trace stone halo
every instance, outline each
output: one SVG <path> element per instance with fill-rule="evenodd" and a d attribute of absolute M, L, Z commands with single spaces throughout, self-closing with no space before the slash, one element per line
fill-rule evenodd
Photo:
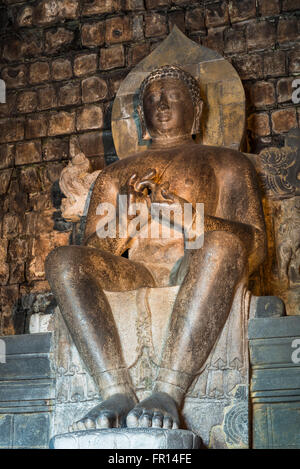
<path fill-rule="evenodd" d="M 112 133 L 117 154 L 120 159 L 148 149 L 149 141 L 142 140 L 139 120 L 136 110 L 138 103 L 139 89 L 145 77 L 154 70 L 164 65 L 176 65 L 190 73 L 199 83 L 201 97 L 204 102 L 201 135 L 196 136 L 196 142 L 208 145 L 226 146 L 232 148 L 239 149 L 244 135 L 245 125 L 245 93 L 240 79 L 234 67 L 218 53 L 194 42 L 186 37 L 175 25 L 173 30 L 165 40 L 150 54 L 137 65 L 127 76 L 123 81 L 117 93 L 112 110 Z"/>

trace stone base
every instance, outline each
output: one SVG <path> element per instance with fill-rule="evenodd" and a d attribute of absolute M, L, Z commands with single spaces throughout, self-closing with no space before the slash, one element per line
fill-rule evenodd
<path fill-rule="evenodd" d="M 89 430 L 62 434 L 56 436 L 51 439 L 50 444 L 50 449 L 184 449 L 199 449 L 203 446 L 201 438 L 190 431 L 186 430 L 173 430 L 145 428 L 113 428 L 111 429 Z"/>

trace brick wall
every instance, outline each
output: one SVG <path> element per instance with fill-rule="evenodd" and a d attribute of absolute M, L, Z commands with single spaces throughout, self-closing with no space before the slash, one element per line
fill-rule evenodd
<path fill-rule="evenodd" d="M 83 150 L 91 160 L 95 170 L 115 159 L 110 130 L 111 104 L 121 81 L 132 68 L 165 38 L 174 23 L 193 40 L 218 51 L 231 61 L 243 81 L 247 96 L 247 133 L 248 151 L 255 152 L 268 145 L 282 145 L 285 133 L 291 128 L 299 126 L 300 107 L 291 102 L 293 78 L 300 74 L 299 34 L 300 0 L 237 0 L 223 1 L 179 0 L 42 0 L 35 1 L 5 0 L 0 7 L 0 76 L 7 83 L 7 104 L 0 104 L 0 267 L 0 334 L 23 333 L 26 326 L 26 315 L 31 311 L 51 309 L 53 302 L 50 295 L 42 295 L 49 289 L 44 277 L 43 264 L 46 254 L 56 246 L 69 244 L 72 226 L 61 218 L 60 207 L 61 194 L 56 180 L 69 158 L 69 143 L 71 136 L 78 133 Z"/>

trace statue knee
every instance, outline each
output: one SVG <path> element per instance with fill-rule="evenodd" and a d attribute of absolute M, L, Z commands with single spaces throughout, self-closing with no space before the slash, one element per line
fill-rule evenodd
<path fill-rule="evenodd" d="M 47 257 L 45 263 L 45 269 L 46 277 L 49 282 L 56 280 L 57 281 L 63 281 L 67 275 L 73 277 L 77 275 L 78 271 L 78 267 L 80 263 L 80 253 L 77 246 L 60 246 L 51 251 Z"/>

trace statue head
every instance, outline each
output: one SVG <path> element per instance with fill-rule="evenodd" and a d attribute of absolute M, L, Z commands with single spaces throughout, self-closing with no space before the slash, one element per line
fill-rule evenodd
<path fill-rule="evenodd" d="M 200 90 L 197 82 L 189 73 L 174 65 L 165 65 L 153 71 L 145 78 L 140 87 L 138 111 L 141 121 L 143 133 L 143 137 L 147 139 L 147 130 L 148 132 L 148 138 L 165 138 L 167 142 L 169 138 L 175 138 L 189 135 L 199 133 L 200 129 L 200 120 L 202 108 L 202 101 L 200 97 Z"/>

